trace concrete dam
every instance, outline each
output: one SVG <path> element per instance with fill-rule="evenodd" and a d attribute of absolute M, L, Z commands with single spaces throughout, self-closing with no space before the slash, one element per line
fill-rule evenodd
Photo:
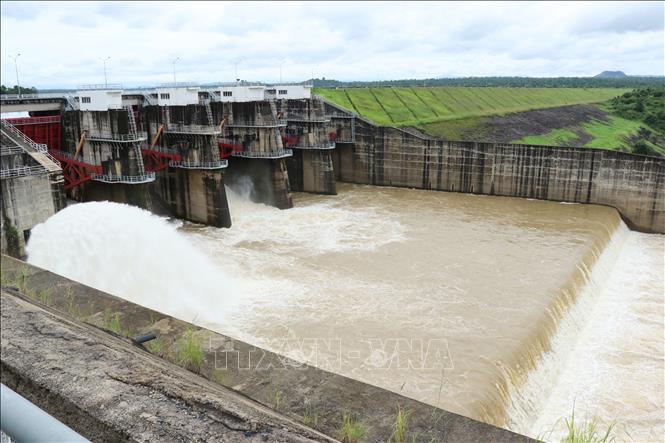
<path fill-rule="evenodd" d="M 28 265 L 3 256 L 3 266 L 37 295 L 46 288 L 60 288 L 34 302 L 53 310 L 71 313 L 108 329 L 110 318 L 136 333 L 155 331 L 161 348 L 150 352 L 177 363 L 180 333 L 186 337 L 191 324 L 205 352 L 197 373 L 336 439 L 344 411 L 352 411 L 368 428 L 367 441 L 386 441 L 391 435 L 396 405 L 411 411 L 410 430 L 418 441 L 528 441 L 528 437 L 556 441 L 564 434 L 563 416 L 596 417 L 602 425 L 618 422 L 618 437 L 657 442 L 665 435 L 662 398 L 664 394 L 662 305 L 665 229 L 664 160 L 607 151 L 445 141 L 398 129 L 378 126 L 315 97 L 278 98 L 281 88 L 264 87 L 257 96 L 230 101 L 256 88 L 248 85 L 235 90 L 196 91 L 196 103 L 161 105 L 184 91 L 120 92 L 120 106 L 96 111 L 81 109 L 81 90 L 76 110 L 63 101 L 59 121 L 61 144 L 52 150 L 46 135 L 14 120 L 3 126 L 3 149 L 12 142 L 27 152 L 15 129 L 38 140 L 32 152 L 12 161 L 28 163 L 45 151 L 62 169 L 3 178 L 3 244 L 19 244 Z M 249 348 L 288 358 L 294 366 L 282 371 L 273 365 L 250 370 L 228 363 Z M 31 208 L 22 200 L 43 185 L 23 185 L 25 179 L 43 182 L 47 211 L 29 218 L 17 209 Z M 3 291 L 3 311 L 15 308 Z M 21 363 L 13 360 L 2 365 L 14 371 Z"/>

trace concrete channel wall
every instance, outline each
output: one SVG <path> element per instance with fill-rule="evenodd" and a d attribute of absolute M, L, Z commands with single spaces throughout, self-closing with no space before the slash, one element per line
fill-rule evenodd
<path fill-rule="evenodd" d="M 163 425 L 162 432 L 182 421 L 185 426 L 192 426 L 192 409 L 201 420 L 201 429 L 209 429 L 208 418 L 219 416 L 242 422 L 247 413 L 230 416 L 225 411 L 238 409 L 232 401 L 221 408 L 217 399 L 222 394 L 214 385 L 222 385 L 258 404 L 254 409 L 266 421 L 267 407 L 280 416 L 269 423 L 280 422 L 289 430 L 307 438 L 325 440 L 292 424 L 299 421 L 332 438 L 340 439 L 344 413 L 354 415 L 367 429 L 366 442 L 388 441 L 393 431 L 397 407 L 410 412 L 407 436 L 418 441 L 459 442 L 526 442 L 531 440 L 518 434 L 439 409 L 382 389 L 300 363 L 223 335 L 190 324 L 91 288 L 3 255 L 2 260 L 3 293 L 2 298 L 2 382 L 62 420 L 62 404 L 68 405 L 66 424 L 82 433 L 91 416 L 107 416 L 101 409 L 115 411 L 114 425 L 105 430 L 101 425 L 91 428 L 102 433 L 97 440 L 111 440 L 118 435 L 131 440 L 145 440 L 140 432 L 153 432 L 157 423 Z M 74 353 L 65 357 L 73 361 L 71 367 L 58 366 L 56 353 L 78 342 L 103 361 L 110 359 L 107 374 L 118 373 L 116 344 L 110 353 L 93 349 L 100 340 L 98 333 L 90 333 L 87 338 L 71 339 L 73 332 L 49 331 L 57 326 L 51 320 L 49 328 L 27 324 L 35 321 L 37 308 L 53 312 L 59 323 L 90 324 L 119 335 L 132 337 L 153 332 L 158 338 L 132 351 L 139 363 L 121 374 L 127 382 L 119 385 L 105 378 L 87 394 L 81 386 L 90 386 L 89 377 L 98 377 L 102 371 L 92 368 L 95 359 L 82 355 L 80 362 Z M 135 404 L 137 394 L 128 389 L 128 384 L 141 389 L 178 400 L 180 412 L 164 417 L 159 411 L 129 414 L 144 407 L 143 403 Z M 146 358 L 146 352 L 183 366 L 193 372 L 189 380 L 200 387 L 191 392 L 179 385 L 182 381 L 181 369 L 164 364 L 157 371 L 139 370 L 146 364 L 154 370 L 157 363 Z M 26 331 L 42 331 L 49 343 L 25 359 L 18 358 L 21 349 L 28 349 Z M 202 351 L 202 360 L 199 364 L 183 361 L 184 349 L 188 340 Z M 59 401 L 49 402 L 48 392 L 57 390 Z M 24 294 L 19 302 L 7 298 L 16 296 L 15 286 Z M 5 321 L 5 316 L 14 317 L 21 315 L 15 322 Z M 210 392 L 200 391 L 202 387 L 209 386 Z M 271 441 L 292 441 L 287 438 Z M 76 376 L 80 382 L 70 382 Z M 168 440 L 169 433 L 160 437 Z M 28 301 L 36 307 L 25 306 Z"/>
<path fill-rule="evenodd" d="M 397 128 L 377 126 L 358 116 L 355 120 L 355 143 L 338 143 L 336 150 L 335 166 L 338 179 L 347 182 L 503 196 L 521 197 L 568 202 L 601 204 L 616 207 L 631 228 L 646 232 L 665 233 L 665 159 L 599 149 L 524 145 L 516 144 L 449 141 L 426 137 Z M 346 112 L 338 108 L 335 112 Z"/>

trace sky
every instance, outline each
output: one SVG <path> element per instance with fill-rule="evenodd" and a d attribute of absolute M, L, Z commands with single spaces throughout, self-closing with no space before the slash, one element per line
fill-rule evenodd
<path fill-rule="evenodd" d="M 0 2 L 1 82 L 16 85 L 15 54 L 21 85 L 40 89 L 104 83 L 104 58 L 108 81 L 128 87 L 172 82 L 174 66 L 177 82 L 228 82 L 238 78 L 251 81 L 302 81 L 313 77 L 343 80 L 358 80 L 482 76 L 591 76 L 606 70 L 620 70 L 633 75 L 663 75 L 665 62 L 664 2 L 440 2 L 110 2 Z"/>

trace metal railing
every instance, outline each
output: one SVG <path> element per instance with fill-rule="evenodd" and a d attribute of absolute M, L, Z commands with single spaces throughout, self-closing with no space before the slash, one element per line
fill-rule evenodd
<path fill-rule="evenodd" d="M 105 142 L 103 141 L 114 142 L 136 142 L 143 141 L 147 140 L 147 132 L 137 132 L 134 134 L 94 134 L 89 133 L 86 136 L 86 140 L 90 141 Z"/>
<path fill-rule="evenodd" d="M 291 113 L 289 112 L 287 115 L 287 121 L 304 122 L 312 122 L 323 123 L 330 122 L 330 118 L 327 116 L 311 115 Z"/>
<path fill-rule="evenodd" d="M 145 101 L 143 102 L 149 106 L 157 105 L 157 101 L 158 99 L 152 96 L 150 92 L 142 91 L 141 95 Z"/>
<path fill-rule="evenodd" d="M 352 114 L 349 114 L 337 112 L 333 112 L 331 113 L 326 113 L 326 116 L 330 118 L 339 118 L 350 119 L 354 119 L 356 116 Z"/>
<path fill-rule="evenodd" d="M 217 135 L 221 134 L 221 130 L 218 127 L 210 125 L 186 124 L 174 124 L 170 123 L 163 131 L 170 133 L 183 133 L 196 134 L 213 135 Z"/>
<path fill-rule="evenodd" d="M 276 159 L 280 158 L 289 157 L 293 155 L 292 149 L 280 149 L 282 150 L 268 151 L 242 151 L 233 153 L 232 156 L 236 157 L 253 158 L 257 158 Z"/>
<path fill-rule="evenodd" d="M 10 155 L 21 154 L 25 152 L 23 148 L 19 146 L 1 146 L 0 149 L 0 155 L 5 156 Z"/>
<path fill-rule="evenodd" d="M 40 94 L 0 94 L 0 100 L 8 100 L 27 99 L 31 99 L 40 98 Z"/>
<path fill-rule="evenodd" d="M 198 84 L 194 82 L 168 82 L 166 83 L 162 83 L 161 82 L 160 87 L 167 88 L 190 87 L 199 87 L 199 84 Z"/>
<path fill-rule="evenodd" d="M 287 126 L 287 119 L 275 119 L 275 124 L 259 124 L 237 123 L 227 123 L 224 127 L 235 128 L 270 128 Z"/>
<path fill-rule="evenodd" d="M 16 136 L 20 138 L 19 142 L 22 141 L 35 150 L 41 153 L 60 168 L 61 166 L 58 160 L 53 157 L 49 154 L 47 149 L 47 145 L 41 144 L 36 143 L 13 125 L 5 120 L 0 120 L 0 123 L 3 129 L 4 129 Z"/>
<path fill-rule="evenodd" d="M 168 162 L 170 167 L 188 169 L 218 169 L 225 168 L 229 165 L 227 160 L 218 160 L 220 161 L 204 162 L 175 161 Z"/>
<path fill-rule="evenodd" d="M 58 123 L 61 121 L 61 117 L 58 114 L 53 116 L 29 117 L 19 117 L 6 119 L 9 123 L 15 126 L 18 125 L 22 126 L 27 125 L 39 124 L 52 123 Z"/>
<path fill-rule="evenodd" d="M 303 145 L 299 144 L 295 146 L 293 146 L 294 149 L 298 149 L 321 150 L 330 150 L 335 148 L 335 142 L 333 141 L 326 141 L 326 142 L 310 145 Z"/>
<path fill-rule="evenodd" d="M 38 144 L 28 137 L 22 132 L 13 125 L 7 121 L 3 119 L 4 120 L 0 120 L 0 123 L 3 129 L 4 129 L 19 137 L 27 144 L 31 147 L 36 150 L 45 150 L 46 145 Z"/>
<path fill-rule="evenodd" d="M 50 172 L 42 165 L 36 166 L 21 166 L 9 169 L 0 169 L 0 178 L 4 179 L 25 176 L 46 174 Z"/>
<path fill-rule="evenodd" d="M 147 172 L 146 174 L 140 175 L 131 176 L 121 175 L 97 174 L 91 174 L 91 179 L 97 181 L 107 183 L 139 184 L 153 182 L 155 179 L 155 172 Z"/>
<path fill-rule="evenodd" d="M 82 85 L 78 86 L 77 90 L 115 90 L 122 89 L 122 84 L 89 84 L 87 85 Z"/>

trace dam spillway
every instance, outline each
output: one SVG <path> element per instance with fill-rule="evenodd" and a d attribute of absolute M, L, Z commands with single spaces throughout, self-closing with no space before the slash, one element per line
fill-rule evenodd
<path fill-rule="evenodd" d="M 601 313 L 608 308 L 605 298 L 626 310 L 650 350 L 662 347 L 663 319 L 651 317 L 650 304 L 662 304 L 663 236 L 629 232 L 613 208 L 527 200 L 338 184 L 338 197 L 294 193 L 296 208 L 286 211 L 251 202 L 236 193 L 228 192 L 234 226 L 227 230 L 191 224 L 169 223 L 134 208 L 123 207 L 127 215 L 107 202 L 84 215 L 86 204 L 71 207 L 34 229 L 28 249 L 30 262 L 144 305 L 310 363 L 461 414 L 537 436 L 548 430 L 553 418 L 569 416 L 576 396 L 589 386 L 560 383 L 576 370 L 574 362 L 604 339 Z M 607 412 L 604 421 L 619 420 L 612 402 L 626 402 L 631 412 L 620 411 L 632 436 L 659 437 L 663 435 L 662 422 L 654 422 L 653 413 L 662 412 L 662 361 L 648 352 L 632 354 L 630 364 L 653 366 L 633 388 L 594 389 L 577 408 L 576 414 Z M 598 372 L 589 371 L 579 382 L 601 383 L 593 374 L 617 378 L 628 366 L 596 352 Z M 643 280 L 628 286 L 624 276 L 642 265 Z M 630 336 L 613 343 L 619 355 L 631 347 Z M 69 242 L 66 255 L 53 247 L 55 241 Z M 427 360 L 420 346 L 435 350 L 437 358 Z M 609 326 L 625 327 L 626 318 L 619 318 Z M 118 234 L 133 231 L 135 237 L 119 239 Z M 341 346 L 317 346 L 337 340 Z M 131 223 L 134 229 L 123 229 L 123 223 Z M 77 241 L 87 232 L 86 242 Z"/>

